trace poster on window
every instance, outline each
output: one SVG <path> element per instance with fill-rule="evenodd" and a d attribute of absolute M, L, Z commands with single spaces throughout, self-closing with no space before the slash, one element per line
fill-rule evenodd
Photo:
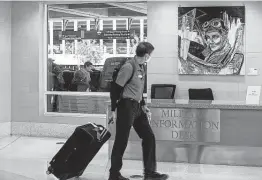
<path fill-rule="evenodd" d="M 244 35 L 245 31 L 245 6 L 228 6 L 224 7 L 178 7 L 178 62 L 179 74 L 204 75 L 244 75 L 245 73 Z"/>

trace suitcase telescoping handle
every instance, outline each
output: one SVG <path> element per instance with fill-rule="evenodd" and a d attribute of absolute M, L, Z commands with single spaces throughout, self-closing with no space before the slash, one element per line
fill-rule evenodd
<path fill-rule="evenodd" d="M 112 116 L 109 120 L 108 124 L 113 124 L 114 122 L 113 118 Z"/>
<path fill-rule="evenodd" d="M 93 123 L 89 122 L 88 124 L 90 124 L 95 128 L 92 130 L 96 131 L 97 135 L 97 139 L 99 142 L 103 139 L 107 132 L 107 129 L 105 128 L 100 127 Z"/>

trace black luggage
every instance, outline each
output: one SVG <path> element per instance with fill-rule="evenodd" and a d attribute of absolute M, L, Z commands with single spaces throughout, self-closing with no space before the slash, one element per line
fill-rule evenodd
<path fill-rule="evenodd" d="M 81 126 L 77 127 L 74 132 L 59 151 L 53 158 L 47 171 L 47 174 L 52 174 L 60 180 L 64 180 L 69 179 L 74 177 L 78 177 L 82 175 L 87 166 L 100 149 L 105 142 L 110 138 L 111 134 L 107 129 L 100 125 L 98 125 L 91 123 Z"/>

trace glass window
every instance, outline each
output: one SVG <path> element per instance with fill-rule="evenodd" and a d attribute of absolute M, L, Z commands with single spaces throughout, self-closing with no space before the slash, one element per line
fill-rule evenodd
<path fill-rule="evenodd" d="M 47 100 L 47 112 L 71 113 L 95 114 L 106 114 L 106 105 L 105 101 L 109 101 L 110 100 L 109 96 L 105 95 L 95 96 L 89 95 L 89 96 L 69 95 L 61 95 L 49 94 L 46 96 Z"/>
<path fill-rule="evenodd" d="M 130 29 L 131 35 L 132 33 L 132 38 L 130 42 L 130 54 L 133 54 L 134 56 L 136 48 L 137 45 L 140 41 L 140 20 L 138 19 L 134 19 L 131 24 Z"/>
<path fill-rule="evenodd" d="M 122 39 L 124 40 L 116 40 L 116 54 L 127 54 L 127 39 Z M 127 20 L 125 19 L 121 19 L 123 20 L 116 20 L 116 30 L 127 30 Z"/>
<path fill-rule="evenodd" d="M 61 33 L 62 29 L 62 23 L 63 25 L 62 21 L 54 21 L 53 24 L 53 53 L 56 54 L 63 54 L 62 42 L 63 41 L 59 39 L 59 34 Z"/>
<path fill-rule="evenodd" d="M 53 18 L 48 16 L 48 56 L 46 68 L 47 87 L 45 92 L 46 106 L 46 112 L 71 113 L 98 114 L 105 114 L 105 102 L 109 100 L 109 85 L 112 78 L 112 73 L 118 61 L 134 56 L 135 49 L 138 42 L 146 40 L 147 34 L 147 14 L 141 17 L 141 13 L 133 12 L 124 8 L 109 6 L 94 6 L 94 4 L 84 3 L 85 7 L 77 6 L 75 10 L 80 11 L 94 13 L 100 18 L 96 19 L 92 17 L 82 17 L 81 15 L 71 14 L 73 10 L 66 12 L 67 5 L 55 5 L 61 6 L 60 10 L 65 9 L 63 13 L 52 10 Z M 130 27 L 131 39 L 118 39 L 114 38 L 110 39 L 100 34 L 106 31 L 123 30 L 128 30 L 128 19 L 133 13 L 132 22 Z M 96 29 L 97 19 L 101 26 Z M 85 67 L 83 66 L 86 62 L 92 62 Z M 114 13 L 105 13 L 113 10 L 117 11 Z M 92 8 L 98 8 L 97 11 Z M 139 39 L 143 36 L 143 40 Z"/>
<path fill-rule="evenodd" d="M 70 31 L 74 31 L 74 21 L 66 21 L 65 24 L 64 30 L 68 31 L 72 30 Z"/>
<path fill-rule="evenodd" d="M 65 54 L 75 54 L 75 41 L 73 40 L 65 40 Z M 64 23 L 64 31 L 74 31 L 74 21 L 70 21 L 66 20 Z"/>
<path fill-rule="evenodd" d="M 144 19 L 144 41 L 147 41 L 147 19 Z"/>
<path fill-rule="evenodd" d="M 107 54 L 112 54 L 114 53 L 113 48 L 113 39 L 108 39 L 110 40 L 103 40 L 103 41 L 106 51 Z M 104 31 L 113 30 L 113 20 L 104 20 L 103 23 L 103 29 Z"/>
<path fill-rule="evenodd" d="M 120 20 L 116 20 L 116 29 L 119 30 L 126 30 L 127 29 L 126 26 L 126 19 L 122 19 Z"/>
<path fill-rule="evenodd" d="M 96 30 L 95 25 L 95 20 L 90 20 L 90 30 Z"/>
<path fill-rule="evenodd" d="M 87 21 L 77 21 L 77 24 L 78 30 L 87 30 Z"/>

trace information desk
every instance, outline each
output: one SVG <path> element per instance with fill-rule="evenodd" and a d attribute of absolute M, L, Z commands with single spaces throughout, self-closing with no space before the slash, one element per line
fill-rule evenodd
<path fill-rule="evenodd" d="M 243 102 L 217 101 L 199 101 L 177 100 L 152 100 L 148 105 L 152 113 L 151 126 L 155 134 L 157 151 L 157 161 L 168 162 L 174 162 L 193 163 L 234 165 L 257 166 L 262 166 L 262 106 L 258 105 L 247 105 Z M 142 160 L 142 155 L 141 140 L 137 135 L 132 127 L 130 134 L 128 146 L 123 159 L 138 160 Z M 115 132 L 115 124 L 112 124 L 108 127 L 113 135 L 109 141 L 109 153 L 111 154 Z M 110 103 L 108 103 L 107 116 L 107 123 L 110 116 Z"/>

